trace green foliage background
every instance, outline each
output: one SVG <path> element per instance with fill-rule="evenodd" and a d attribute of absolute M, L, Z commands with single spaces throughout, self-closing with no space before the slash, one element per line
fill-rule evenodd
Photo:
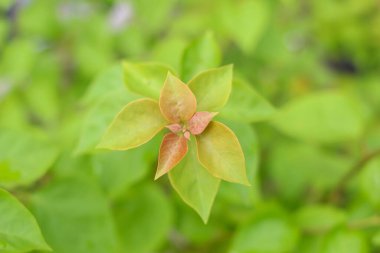
<path fill-rule="evenodd" d="M 125 253 L 177 252 L 282 253 L 289 252 L 312 253 L 380 253 L 380 4 L 374 0 L 313 0 L 307 1 L 285 0 L 153 0 L 114 1 L 110 0 L 0 0 L 0 186 L 0 253 L 43 252 L 50 250 L 57 253 Z M 155 61 L 170 65 L 177 72 L 197 72 L 216 65 L 234 63 L 234 76 L 244 80 L 234 84 L 237 88 L 225 110 L 220 115 L 236 133 L 244 149 L 252 188 L 222 182 L 207 225 L 180 198 L 172 188 L 167 177 L 153 183 L 160 136 L 141 148 L 124 152 L 101 152 L 94 149 L 105 129 L 117 112 L 137 95 L 127 90 L 119 61 L 126 59 L 130 61 Z"/>

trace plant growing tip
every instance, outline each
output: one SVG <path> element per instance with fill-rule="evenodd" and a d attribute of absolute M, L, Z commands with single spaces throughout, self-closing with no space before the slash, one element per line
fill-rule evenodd
<path fill-rule="evenodd" d="M 159 100 L 149 99 L 142 99 L 129 103 L 116 117 L 98 146 L 114 150 L 125 150 L 139 146 L 147 142 L 154 137 L 157 133 L 166 128 L 169 132 L 164 136 L 159 149 L 158 163 L 155 180 L 176 168 L 181 169 L 183 160 L 188 154 L 190 148 L 191 159 L 186 159 L 186 169 L 193 167 L 198 169 L 203 178 L 215 178 L 215 180 L 206 179 L 210 182 L 216 182 L 220 179 L 240 184 L 249 185 L 246 173 L 244 154 L 238 140 L 234 134 L 227 126 L 212 120 L 219 113 L 214 110 L 224 107 L 231 91 L 232 79 L 232 65 L 203 71 L 190 81 L 188 85 L 183 82 L 169 71 L 160 92 Z M 202 208 L 199 203 L 194 206 L 204 219 L 209 213 L 208 205 L 203 204 Z M 214 192 L 219 184 L 213 183 L 216 188 L 212 188 Z M 213 192 L 211 200 L 216 196 Z M 181 189 L 177 184 L 176 190 Z M 195 142 L 195 145 L 188 145 Z"/>

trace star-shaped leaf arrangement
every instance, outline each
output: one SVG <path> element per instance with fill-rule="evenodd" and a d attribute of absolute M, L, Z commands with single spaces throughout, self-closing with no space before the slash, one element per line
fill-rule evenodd
<path fill-rule="evenodd" d="M 222 67 L 207 70 L 198 74 L 186 84 L 169 71 L 162 87 L 158 101 L 151 98 L 140 99 L 127 104 L 115 118 L 104 135 L 98 147 L 114 150 L 126 150 L 137 147 L 149 141 L 158 133 L 163 130 L 168 132 L 164 135 L 159 151 L 158 164 L 155 179 L 169 173 L 171 183 L 183 199 L 199 213 L 203 220 L 207 221 L 211 207 L 219 186 L 220 179 L 231 182 L 249 185 L 246 173 L 244 154 L 236 135 L 225 125 L 213 119 L 227 102 L 232 88 L 232 64 Z"/>

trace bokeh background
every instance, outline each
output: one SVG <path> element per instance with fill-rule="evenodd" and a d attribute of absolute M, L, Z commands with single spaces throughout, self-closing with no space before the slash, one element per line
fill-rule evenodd
<path fill-rule="evenodd" d="M 128 0 L 0 0 L 0 185 L 12 193 L 34 214 L 45 238 L 55 253 L 176 253 L 216 253 L 220 252 L 241 253 L 361 253 L 380 252 L 380 2 L 376 0 Z M 106 126 L 129 99 L 127 90 L 120 92 L 119 88 L 124 86 L 119 64 L 120 60 L 164 62 L 179 70 L 185 47 L 205 34 L 214 37 L 222 52 L 222 64 L 234 63 L 234 73 L 244 79 L 278 111 L 265 121 L 254 117 L 248 122 L 230 123 L 244 147 L 252 188 L 223 183 L 214 203 L 209 222 L 206 226 L 197 214 L 180 199 L 166 178 L 153 182 L 159 139 L 139 149 L 125 152 L 99 152 L 94 149 Z M 260 109 L 252 105 L 252 112 L 260 114 Z"/>

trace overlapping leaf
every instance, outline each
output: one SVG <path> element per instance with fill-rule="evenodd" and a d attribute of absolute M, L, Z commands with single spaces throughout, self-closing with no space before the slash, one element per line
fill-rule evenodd
<path fill-rule="evenodd" d="M 116 150 L 125 150 L 136 147 L 145 143 L 154 137 L 167 123 L 165 119 L 161 115 L 158 103 L 150 99 L 141 99 L 130 103 L 118 114 L 103 137 L 98 147 Z"/>
<path fill-rule="evenodd" d="M 190 206 L 201 216 L 202 220 L 206 223 L 208 219 L 213 202 L 219 188 L 220 179 L 214 177 L 201 164 L 198 159 L 196 142 L 193 138 L 189 143 L 189 150 L 188 154 L 179 164 L 175 169 L 169 172 L 169 178 L 173 187 L 185 202 Z"/>
<path fill-rule="evenodd" d="M 229 65 L 221 67 L 212 69 L 202 72 L 189 81 L 188 85 L 194 94 L 197 100 L 197 111 L 204 111 L 215 112 L 222 108 L 227 102 L 231 91 L 232 83 L 232 65 Z"/>
<path fill-rule="evenodd" d="M 214 176 L 227 181 L 249 185 L 249 183 L 246 175 L 245 160 L 243 152 L 238 140 L 232 131 L 222 123 L 212 121 L 203 133 L 196 137 L 198 145 L 198 150 L 199 160 L 208 171 Z"/>
<path fill-rule="evenodd" d="M 157 179 L 168 172 L 172 169 L 181 161 L 188 151 L 187 140 L 183 135 L 178 135 L 174 133 L 169 133 L 164 136 L 162 143 L 160 147 L 160 151 L 158 159 L 158 165 L 156 174 L 155 179 Z"/>
<path fill-rule="evenodd" d="M 28 252 L 34 250 L 40 250 L 49 251 L 50 248 L 45 241 L 42 235 L 38 225 L 34 217 L 19 201 L 6 191 L 0 189 L 0 252 L 9 253 Z"/>
<path fill-rule="evenodd" d="M 159 102 L 160 108 L 162 113 L 166 118 L 169 122 L 176 123 L 183 122 L 188 120 L 192 117 L 196 110 L 197 104 L 196 98 L 187 85 L 180 80 L 169 72 L 165 81 L 164 87 L 162 89 Z"/>

